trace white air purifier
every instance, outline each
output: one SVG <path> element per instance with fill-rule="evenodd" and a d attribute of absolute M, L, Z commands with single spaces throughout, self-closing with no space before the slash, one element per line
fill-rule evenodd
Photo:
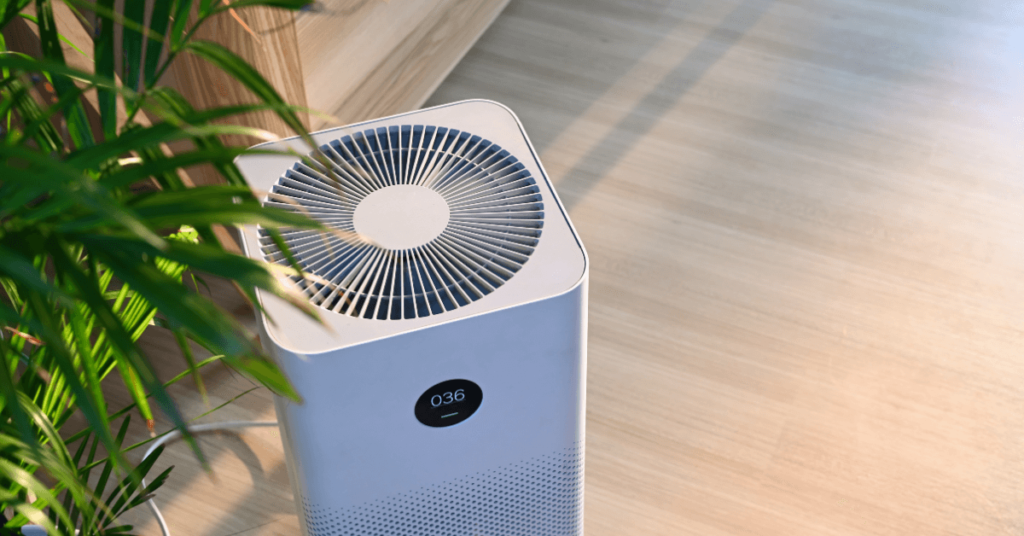
<path fill-rule="evenodd" d="M 272 295 L 259 295 L 269 319 L 261 317 L 262 340 L 304 399 L 301 405 L 278 399 L 277 411 L 303 533 L 308 536 L 377 535 L 573 535 L 582 534 L 588 266 L 586 253 L 516 116 L 502 105 L 477 99 L 316 133 L 312 136 L 327 159 L 312 165 L 290 156 L 251 155 L 236 161 L 254 190 L 267 193 L 266 204 L 306 213 L 338 231 L 357 233 L 357 238 L 294 229 L 282 235 L 310 277 L 290 280 L 321 310 L 322 326 Z M 243 229 L 244 250 L 249 257 L 288 265 L 271 237 L 255 226 Z M 303 155 L 311 150 L 297 138 L 257 146 L 263 149 L 293 149 Z"/>

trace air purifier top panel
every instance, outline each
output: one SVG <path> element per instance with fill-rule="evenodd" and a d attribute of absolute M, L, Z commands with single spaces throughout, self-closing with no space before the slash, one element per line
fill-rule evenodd
<path fill-rule="evenodd" d="M 282 282 L 302 293 L 319 311 L 322 325 L 269 293 L 260 293 L 266 331 L 277 346 L 297 354 L 317 354 L 562 294 L 580 283 L 587 269 L 587 256 L 519 121 L 508 108 L 493 102 L 475 99 L 320 132 L 311 135 L 322 156 L 305 160 L 293 155 L 252 154 L 238 158 L 236 164 L 267 205 L 304 213 L 324 224 L 331 232 L 290 229 L 282 232 L 282 238 L 307 274 L 305 279 L 282 275 Z M 248 256 L 284 266 L 291 265 L 272 235 L 255 225 L 242 228 L 243 248 Z M 257 148 L 311 154 L 312 150 L 299 137 L 259 145 Z"/>

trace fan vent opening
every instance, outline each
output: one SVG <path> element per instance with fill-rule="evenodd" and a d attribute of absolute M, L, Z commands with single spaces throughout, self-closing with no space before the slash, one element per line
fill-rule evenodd
<path fill-rule="evenodd" d="M 510 279 L 527 261 L 540 239 L 544 216 L 542 197 L 533 177 L 513 155 L 490 141 L 467 132 L 435 126 L 406 125 L 358 132 L 324 144 L 319 149 L 326 159 L 298 162 L 276 182 L 264 205 L 302 213 L 344 233 L 332 234 L 300 229 L 283 229 L 282 238 L 309 277 L 291 279 L 307 294 L 311 302 L 333 312 L 367 319 L 401 320 L 440 314 L 482 299 Z M 266 229 L 259 229 L 261 249 L 267 262 L 290 264 Z"/>

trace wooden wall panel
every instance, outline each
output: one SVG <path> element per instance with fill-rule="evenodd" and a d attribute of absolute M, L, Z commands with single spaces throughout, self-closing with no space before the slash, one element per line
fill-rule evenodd
<path fill-rule="evenodd" d="M 302 79 L 302 63 L 298 48 L 293 13 L 285 10 L 257 7 L 237 10 L 238 16 L 253 30 L 252 34 L 228 13 L 223 13 L 206 22 L 197 33 L 197 38 L 217 42 L 227 47 L 254 66 L 277 90 L 287 103 L 305 107 L 306 97 Z M 239 84 L 226 78 L 221 72 L 204 61 L 186 55 L 179 57 L 174 69 L 175 82 L 197 108 L 203 108 L 256 101 L 250 92 Z M 283 136 L 292 134 L 283 121 L 270 111 L 256 115 L 261 119 L 247 123 Z"/>
<path fill-rule="evenodd" d="M 419 108 L 506 5 L 509 0 L 485 0 L 470 2 L 455 0 L 324 0 L 317 9 L 296 14 L 298 44 L 303 65 L 307 99 L 309 107 L 332 115 L 333 120 L 315 116 L 310 119 L 314 129 L 364 120 Z"/>
<path fill-rule="evenodd" d="M 223 13 L 206 22 L 197 34 L 198 38 L 222 44 L 250 63 L 271 83 L 286 102 L 300 106 L 306 106 L 306 97 L 302 79 L 302 63 L 298 48 L 293 13 L 283 10 L 260 7 L 250 7 L 236 11 L 252 32 L 252 34 L 228 13 Z M 181 55 L 176 60 L 164 82 L 180 91 L 194 106 L 200 109 L 218 106 L 255 102 L 255 98 L 246 88 L 204 60 L 188 55 Z M 295 134 L 273 112 L 260 112 L 227 119 L 230 123 L 264 129 L 283 137 Z M 217 183 L 219 179 L 210 169 L 190 171 L 191 179 L 197 184 Z M 233 136 L 224 141 L 229 144 L 250 145 L 260 141 L 249 137 Z M 306 120 L 305 114 L 301 114 L 300 119 Z"/>

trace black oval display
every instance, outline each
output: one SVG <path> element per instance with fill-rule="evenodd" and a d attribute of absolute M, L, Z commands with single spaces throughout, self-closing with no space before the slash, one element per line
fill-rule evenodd
<path fill-rule="evenodd" d="M 482 400 L 482 390 L 478 385 L 468 380 L 460 379 L 453 379 L 436 384 L 421 395 L 416 403 L 414 410 L 416 418 L 423 424 L 433 427 L 444 427 L 457 424 L 469 418 L 480 407 Z"/>

